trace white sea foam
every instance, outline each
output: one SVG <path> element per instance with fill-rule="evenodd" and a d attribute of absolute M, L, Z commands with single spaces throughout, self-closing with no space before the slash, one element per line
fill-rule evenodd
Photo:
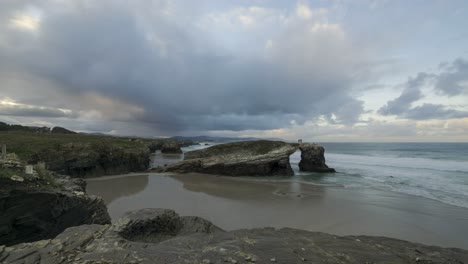
<path fill-rule="evenodd" d="M 343 174 L 335 179 L 337 184 L 344 182 L 345 186 L 355 187 L 360 186 L 368 186 L 415 195 L 437 200 L 446 203 L 459 206 L 468 207 L 468 162 L 448 160 L 429 159 L 423 158 L 393 157 L 373 156 L 342 154 L 331 153 L 326 155 L 327 162 L 330 166 L 334 167 Z"/>

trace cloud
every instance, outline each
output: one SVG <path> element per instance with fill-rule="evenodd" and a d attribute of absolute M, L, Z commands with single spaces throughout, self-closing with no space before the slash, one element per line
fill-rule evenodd
<path fill-rule="evenodd" d="M 127 2 L 106 0 L 89 2 L 69 1 L 66 5 L 56 1 L 34 2 L 34 8 L 43 13 L 36 34 L 20 34 L 13 29 L 0 28 L 4 41 L 0 46 L 0 71 L 31 77 L 40 82 L 28 82 L 19 89 L 7 88 L 0 95 L 10 97 L 21 103 L 48 107 L 68 105 L 80 120 L 108 121 L 109 127 L 116 124 L 111 121 L 125 121 L 137 128 L 145 126 L 161 133 L 177 133 L 184 131 L 275 129 L 289 126 L 292 119 L 299 124 L 324 116 L 336 123 L 352 124 L 358 121 L 363 109 L 362 102 L 352 96 L 353 77 L 366 59 L 361 51 L 365 47 L 356 47 L 341 26 L 327 21 L 325 9 L 315 9 L 301 3 L 300 12 L 254 6 L 207 13 L 191 13 L 188 6 L 184 8 L 176 1 Z M 27 11 L 26 6 L 18 4 L 3 12 L 10 17 Z M 0 75 L 2 82 L 11 84 L 11 75 Z M 52 94 L 61 99 L 53 100 L 47 94 Z M 33 90 L 41 92 L 32 96 L 28 94 Z M 214 25 L 214 21 L 229 21 Z"/>
<path fill-rule="evenodd" d="M 416 77 L 407 79 L 409 80 L 404 84 L 404 89 L 401 95 L 395 99 L 388 102 L 386 105 L 379 109 L 379 113 L 383 115 L 398 115 L 403 114 L 409 111 L 412 103 L 417 101 L 423 97 L 421 90 L 422 87 L 427 84 L 431 76 L 425 73 L 419 73 Z"/>
<path fill-rule="evenodd" d="M 31 105 L 21 104 L 15 102 L 11 100 L 3 99 L 5 100 L 0 101 L 0 115 L 9 116 L 19 116 L 38 117 L 55 118 L 60 117 L 75 118 L 76 114 L 72 111 L 68 109 L 59 109 L 47 107 Z"/>
<path fill-rule="evenodd" d="M 468 61 L 462 58 L 458 58 L 450 64 L 440 65 L 443 71 L 438 75 L 435 87 L 440 93 L 450 96 L 455 96 L 461 94 L 468 94 Z"/>
<path fill-rule="evenodd" d="M 407 82 L 404 84 L 404 88 L 400 96 L 393 100 L 388 101 L 385 105 L 378 110 L 378 113 L 382 115 L 394 115 L 405 118 L 418 120 L 433 119 L 438 119 L 459 118 L 468 117 L 468 111 L 453 109 L 446 105 L 429 103 L 423 103 L 419 105 L 413 105 L 425 97 L 421 89 L 428 87 L 433 86 L 435 90 L 450 96 L 458 95 L 463 93 L 465 88 L 463 82 L 468 79 L 467 75 L 464 72 L 468 73 L 468 63 L 462 59 L 457 59 L 452 64 L 444 66 L 444 70 L 441 74 L 420 73 L 415 77 L 409 78 Z"/>

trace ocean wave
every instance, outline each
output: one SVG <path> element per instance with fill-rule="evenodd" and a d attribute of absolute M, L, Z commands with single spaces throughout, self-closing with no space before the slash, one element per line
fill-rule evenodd
<path fill-rule="evenodd" d="M 443 171 L 464 172 L 468 172 L 468 162 L 460 161 L 447 160 L 423 158 L 397 157 L 369 156 L 345 154 L 336 154 L 330 153 L 326 155 L 327 162 L 331 164 L 336 162 L 340 163 L 355 164 L 373 166 L 380 166 L 401 168 L 420 169 L 425 169 Z"/>

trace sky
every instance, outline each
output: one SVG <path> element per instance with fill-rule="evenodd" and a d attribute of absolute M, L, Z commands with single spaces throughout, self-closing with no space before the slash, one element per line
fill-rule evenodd
<path fill-rule="evenodd" d="M 387 0 L 199 0 L 195 1 L 167 0 L 124 1 L 120 0 L 1 0 L 0 5 L 0 120 L 7 123 L 40 126 L 62 126 L 76 131 L 154 137 L 209 135 L 215 136 L 276 138 L 322 142 L 344 141 L 395 142 L 468 142 L 468 15 L 468 2 L 464 0 Z"/>

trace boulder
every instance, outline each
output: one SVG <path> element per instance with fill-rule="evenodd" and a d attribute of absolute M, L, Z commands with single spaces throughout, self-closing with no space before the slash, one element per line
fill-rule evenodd
<path fill-rule="evenodd" d="M 179 144 L 177 142 L 173 141 L 167 141 L 163 143 L 161 149 L 161 153 L 172 154 L 182 154 L 182 151 Z"/>
<path fill-rule="evenodd" d="M 303 143 L 298 146 L 301 151 L 301 159 L 299 163 L 299 167 L 301 171 L 314 172 L 335 172 L 336 169 L 330 168 L 326 165 L 325 160 L 324 153 L 325 151 L 323 147 L 316 144 Z"/>
<path fill-rule="evenodd" d="M 86 225 L 69 228 L 53 239 L 21 244 L 8 247 L 0 246 L 0 263 L 125 263 L 269 263 L 431 263 L 468 263 L 468 251 L 460 249 L 429 246 L 390 238 L 366 236 L 338 236 L 329 234 L 286 228 L 281 229 L 261 228 L 238 230 L 227 232 L 216 227 L 208 221 L 200 218 L 178 216 L 174 211 L 162 209 L 146 209 L 130 213 L 112 225 Z"/>
<path fill-rule="evenodd" d="M 172 238 L 179 235 L 187 235 L 197 233 L 202 233 L 207 234 L 217 232 L 221 232 L 222 230 L 206 220 L 198 217 L 187 216 L 181 217 L 172 210 L 164 209 L 142 209 L 136 211 L 128 212 L 113 225 L 112 231 L 118 233 L 118 235 L 128 240 L 137 242 L 156 243 Z"/>
<path fill-rule="evenodd" d="M 217 145 L 201 150 L 192 151 L 185 153 L 184 161 L 169 166 L 164 170 L 168 172 L 187 173 L 192 173 L 190 172 L 233 176 L 258 176 L 295 175 L 289 163 L 289 156 L 296 151 L 296 147 L 290 144 L 284 142 L 276 141 L 258 140 L 260 141 L 254 141 L 236 142 Z"/>

